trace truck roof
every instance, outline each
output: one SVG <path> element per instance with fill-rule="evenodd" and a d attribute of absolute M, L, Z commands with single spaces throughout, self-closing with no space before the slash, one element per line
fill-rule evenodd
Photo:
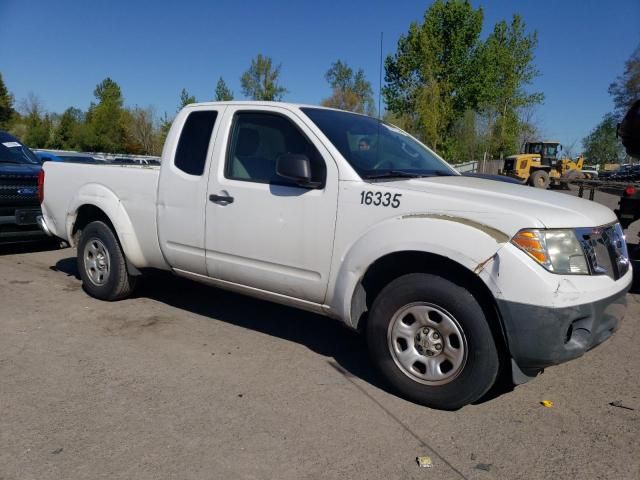
<path fill-rule="evenodd" d="M 250 105 L 261 106 L 272 106 L 290 108 L 309 108 L 338 111 L 366 116 L 368 115 L 335 108 L 327 107 L 319 105 L 296 103 L 289 102 L 269 101 L 243 100 L 234 100 L 230 101 L 224 101 L 202 102 L 192 103 L 185 106 L 184 108 L 188 108 L 204 106 L 236 105 L 242 105 L 246 106 Z"/>

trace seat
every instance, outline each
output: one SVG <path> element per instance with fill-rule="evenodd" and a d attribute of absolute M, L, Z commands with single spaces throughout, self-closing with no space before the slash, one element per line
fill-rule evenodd
<path fill-rule="evenodd" d="M 260 135 L 257 129 L 246 127 L 241 127 L 238 134 L 233 164 L 232 165 L 231 173 L 234 178 L 254 180 L 260 180 L 269 181 L 275 176 L 275 162 L 257 155 L 258 150 L 260 146 Z"/>

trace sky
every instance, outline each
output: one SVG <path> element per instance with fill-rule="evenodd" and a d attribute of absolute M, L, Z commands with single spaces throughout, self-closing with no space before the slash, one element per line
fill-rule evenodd
<path fill-rule="evenodd" d="M 222 76 L 238 98 L 242 98 L 239 79 L 255 55 L 262 53 L 282 64 L 281 82 L 289 91 L 286 101 L 316 104 L 331 93 L 323 74 L 337 58 L 356 68 L 362 68 L 374 87 L 377 99 L 380 59 L 380 35 L 383 31 L 383 55 L 394 54 L 399 36 L 407 32 L 411 21 L 420 21 L 431 2 L 410 0 L 326 0 L 322 1 L 212 0 L 0 0 L 0 73 L 18 103 L 31 92 L 38 96 L 47 110 L 60 113 L 71 105 L 85 110 L 92 100 L 95 85 L 108 76 L 120 84 L 127 106 L 153 106 L 158 115 L 175 113 L 181 88 L 185 88 L 200 101 L 212 100 L 217 79 Z M 580 150 L 581 141 L 613 106 L 606 88 L 623 71 L 624 63 L 640 43 L 640 0 L 599 1 L 595 0 L 546 0 L 472 1 L 474 7 L 482 6 L 485 16 L 482 38 L 488 35 L 497 21 L 510 19 L 515 12 L 522 16 L 529 31 L 537 31 L 539 40 L 535 62 L 541 74 L 528 90 L 545 93 L 545 103 L 537 108 L 535 118 L 544 136 Z"/>

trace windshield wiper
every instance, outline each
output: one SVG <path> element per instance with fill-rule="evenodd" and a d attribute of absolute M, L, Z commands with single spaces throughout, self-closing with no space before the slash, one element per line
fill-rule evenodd
<path fill-rule="evenodd" d="M 371 179 L 394 178 L 418 178 L 424 176 L 421 174 L 408 172 L 400 170 L 387 170 L 382 172 L 368 175 L 362 175 L 362 179 Z"/>
<path fill-rule="evenodd" d="M 0 163 L 7 163 L 18 164 L 22 164 L 23 162 L 13 160 L 1 159 L 0 158 Z"/>
<path fill-rule="evenodd" d="M 363 175 L 362 178 L 367 179 L 399 178 L 419 178 L 435 176 L 450 176 L 454 174 L 444 171 L 438 170 L 424 171 L 419 173 L 415 172 L 411 172 L 400 170 L 388 170 L 368 175 Z"/>

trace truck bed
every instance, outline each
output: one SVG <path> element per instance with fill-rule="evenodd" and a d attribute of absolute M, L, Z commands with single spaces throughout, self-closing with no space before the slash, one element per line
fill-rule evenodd
<path fill-rule="evenodd" d="M 113 195 L 117 200 L 118 212 L 108 212 L 114 223 L 126 222 L 133 230 L 133 236 L 144 249 L 140 248 L 129 257 L 137 267 L 163 267 L 164 263 L 158 241 L 156 211 L 157 190 L 160 167 L 143 165 L 101 165 L 53 162 L 46 162 L 44 166 L 45 176 L 44 193 L 48 208 L 43 206 L 43 213 L 53 234 L 71 243 L 69 227 L 72 218 L 66 218 L 68 212 L 75 212 L 81 205 L 102 204 L 95 201 L 100 197 Z M 127 243 L 127 239 L 120 239 L 122 243 Z M 116 228 L 120 232 L 129 230 Z"/>

